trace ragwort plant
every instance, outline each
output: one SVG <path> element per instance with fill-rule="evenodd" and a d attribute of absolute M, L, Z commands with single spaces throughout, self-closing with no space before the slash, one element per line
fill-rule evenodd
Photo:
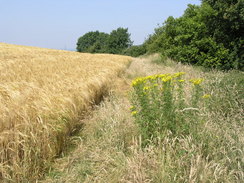
<path fill-rule="evenodd" d="M 180 72 L 173 74 L 163 74 L 144 77 L 138 78 L 132 81 L 132 86 L 134 90 L 132 96 L 132 104 L 131 111 L 137 122 L 141 131 L 142 141 L 142 145 L 145 146 L 150 142 L 156 142 L 164 137 L 169 131 L 173 136 L 182 135 L 186 135 L 190 133 L 196 133 L 197 118 L 199 109 L 198 110 L 199 101 L 201 100 L 203 91 L 201 84 L 204 79 L 193 79 L 189 81 L 193 84 L 190 85 L 191 91 L 190 97 L 187 97 L 186 88 L 190 83 L 185 80 L 181 77 L 186 73 Z"/>

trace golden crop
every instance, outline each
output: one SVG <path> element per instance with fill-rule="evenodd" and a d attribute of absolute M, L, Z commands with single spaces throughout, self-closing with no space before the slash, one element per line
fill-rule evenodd
<path fill-rule="evenodd" d="M 52 158 L 60 153 L 65 145 L 67 136 L 72 133 L 75 127 L 80 124 L 78 120 L 88 108 L 90 104 L 99 102 L 103 94 L 106 93 L 111 82 L 126 66 L 131 58 L 124 56 L 100 54 L 83 54 L 75 52 L 39 48 L 19 46 L 0 43 L 0 180 L 24 181 L 23 177 L 33 180 L 40 176 L 41 172 L 45 169 Z"/>

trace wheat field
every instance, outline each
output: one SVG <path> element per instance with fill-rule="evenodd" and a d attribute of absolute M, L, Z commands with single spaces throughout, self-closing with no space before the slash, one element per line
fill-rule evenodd
<path fill-rule="evenodd" d="M 75 52 L 20 46 L 0 43 L 0 182 L 33 182 L 41 176 L 49 166 L 54 157 L 60 155 L 67 144 L 67 137 L 75 131 L 77 127 L 81 126 L 80 120 L 94 103 L 98 103 L 108 91 L 111 84 L 115 80 L 117 75 L 124 70 L 130 61 L 131 57 L 101 54 L 83 54 Z"/>

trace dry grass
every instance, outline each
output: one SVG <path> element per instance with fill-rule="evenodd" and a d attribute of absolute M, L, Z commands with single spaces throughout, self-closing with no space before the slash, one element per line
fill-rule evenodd
<path fill-rule="evenodd" d="M 42 182 L 49 183 L 78 183 L 82 182 L 113 183 L 117 182 L 134 183 L 189 182 L 193 183 L 198 182 L 227 182 L 231 183 L 236 182 L 243 182 L 244 178 L 244 143 L 243 139 L 244 129 L 242 118 L 243 108 L 243 99 L 238 98 L 240 95 L 239 85 L 238 81 L 232 85 L 225 82 L 223 86 L 218 84 L 226 81 L 225 77 L 233 76 L 233 72 L 227 73 L 213 71 L 205 73 L 202 71 L 186 65 L 177 64 L 169 60 L 170 65 L 158 65 L 150 61 L 159 58 L 155 55 L 148 58 L 135 59 L 127 70 L 124 75 L 127 79 L 123 83 L 130 83 L 130 78 L 160 73 L 187 72 L 189 78 L 194 78 L 205 77 L 205 83 L 209 87 L 205 89 L 212 94 L 214 105 L 208 109 L 202 109 L 201 114 L 203 121 L 203 128 L 198 130 L 202 132 L 196 139 L 192 135 L 173 137 L 169 133 L 160 144 L 150 146 L 145 149 L 141 148 L 140 137 L 137 126 L 134 122 L 129 110 L 130 104 L 127 97 L 128 87 L 117 86 L 126 94 L 121 96 L 121 91 L 112 95 L 103 102 L 90 117 L 84 121 L 85 125 L 83 130 L 76 139 L 78 146 L 70 155 L 57 160 L 52 170 L 47 178 Z M 241 76 L 239 72 L 238 77 Z"/>
<path fill-rule="evenodd" d="M 108 91 L 111 84 L 119 73 L 125 69 L 131 58 L 130 57 L 100 54 L 95 55 L 64 51 L 12 45 L 0 43 L 0 147 L 0 182 L 33 182 L 40 177 L 45 171 L 54 157 L 59 155 L 65 149 L 67 141 L 67 137 L 75 131 L 81 124 L 80 119 L 93 103 L 99 103 L 102 98 Z"/>

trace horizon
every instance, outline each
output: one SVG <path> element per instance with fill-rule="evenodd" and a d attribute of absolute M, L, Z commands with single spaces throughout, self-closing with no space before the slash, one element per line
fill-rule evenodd
<path fill-rule="evenodd" d="M 170 16 L 177 18 L 183 14 L 188 4 L 194 4 L 198 5 L 202 2 L 199 0 L 184 0 L 180 2 L 176 0 L 169 1 L 153 0 L 155 1 L 143 0 L 135 0 L 131 2 L 128 0 L 121 2 L 115 2 L 111 0 L 106 0 L 102 2 L 97 0 L 87 1 L 72 0 L 68 2 L 64 0 L 56 0 L 50 1 L 46 0 L 35 2 L 28 0 L 17 2 L 12 0 L 1 2 L 0 13 L 1 20 L 0 41 L 5 43 L 54 49 L 75 51 L 78 38 L 88 32 L 97 30 L 101 32 L 109 33 L 119 27 L 128 28 L 132 40 L 134 45 L 141 45 L 149 35 L 153 33 L 154 29 L 160 25 Z"/>

